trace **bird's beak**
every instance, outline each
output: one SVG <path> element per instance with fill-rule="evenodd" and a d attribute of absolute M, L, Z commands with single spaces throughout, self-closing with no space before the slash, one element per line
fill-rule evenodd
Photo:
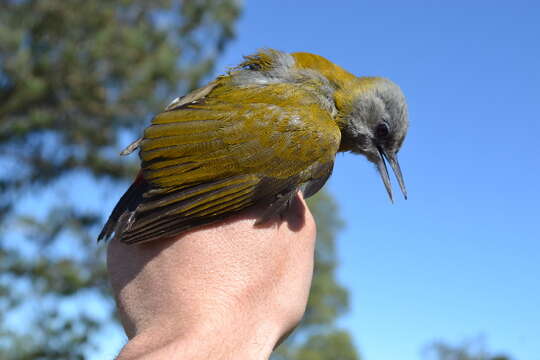
<path fill-rule="evenodd" d="M 382 179 L 391 201 L 393 202 L 393 197 L 391 185 L 389 176 L 385 160 L 389 162 L 392 168 L 397 179 L 402 193 L 405 199 L 407 199 L 407 193 L 403 178 L 399 164 L 397 158 L 396 154 L 390 154 L 386 153 L 382 147 L 378 146 L 377 148 L 379 152 L 379 158 L 377 162 L 377 167 Z"/>

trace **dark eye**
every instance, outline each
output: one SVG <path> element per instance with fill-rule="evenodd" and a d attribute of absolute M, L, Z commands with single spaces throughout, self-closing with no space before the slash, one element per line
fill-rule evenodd
<path fill-rule="evenodd" d="M 376 138 L 381 139 L 385 139 L 389 134 L 389 129 L 387 124 L 385 123 L 379 123 L 375 129 L 375 134 Z"/>

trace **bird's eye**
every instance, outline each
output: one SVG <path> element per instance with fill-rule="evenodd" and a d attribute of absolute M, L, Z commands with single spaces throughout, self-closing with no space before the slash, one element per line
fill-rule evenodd
<path fill-rule="evenodd" d="M 260 71 L 261 69 L 261 68 L 260 64 L 255 63 L 251 63 L 244 66 L 245 71 L 246 70 L 253 71 Z"/>
<path fill-rule="evenodd" d="M 389 129 L 387 124 L 385 123 L 379 123 L 375 129 L 375 134 L 376 138 L 381 139 L 385 139 L 389 134 Z"/>

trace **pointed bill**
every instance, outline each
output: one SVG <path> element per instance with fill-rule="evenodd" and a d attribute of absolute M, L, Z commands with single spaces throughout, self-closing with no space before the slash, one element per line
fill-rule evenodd
<path fill-rule="evenodd" d="M 385 152 L 382 148 L 379 148 L 379 152 L 381 155 L 381 157 L 383 157 L 389 162 L 392 169 L 395 175 L 399 185 L 402 193 L 405 199 L 407 199 L 407 193 L 402 174 L 397 157 L 395 154 L 390 155 Z"/>
<path fill-rule="evenodd" d="M 392 156 L 387 156 L 387 159 L 391 166 L 397 179 L 402 193 L 405 199 L 407 199 L 407 193 L 402 174 L 396 155 Z"/>
<path fill-rule="evenodd" d="M 393 198 L 392 189 L 388 172 L 386 164 L 384 158 L 385 158 L 383 150 L 379 148 L 379 159 L 377 162 L 377 166 L 379 174 L 380 174 L 391 201 L 393 204 Z"/>

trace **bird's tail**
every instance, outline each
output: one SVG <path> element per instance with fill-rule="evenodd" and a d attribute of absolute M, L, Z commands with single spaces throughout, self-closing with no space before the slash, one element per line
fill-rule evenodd
<path fill-rule="evenodd" d="M 141 170 L 132 184 L 120 199 L 116 205 L 100 233 L 98 237 L 98 242 L 103 239 L 108 240 L 114 235 L 115 237 L 119 237 L 128 226 L 133 218 L 136 209 L 143 199 L 143 195 L 147 190 L 149 185 L 144 178 Z"/>

